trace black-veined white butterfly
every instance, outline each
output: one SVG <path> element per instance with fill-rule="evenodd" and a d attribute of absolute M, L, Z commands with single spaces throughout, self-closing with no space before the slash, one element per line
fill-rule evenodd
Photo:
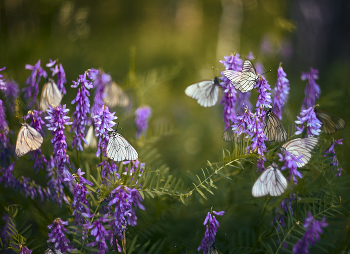
<path fill-rule="evenodd" d="M 267 167 L 265 170 L 259 177 L 254 184 L 252 190 L 252 195 L 255 197 L 260 197 L 269 194 L 272 196 L 280 196 L 285 190 L 287 186 L 287 181 L 279 169 L 277 165 L 273 162 L 271 166 Z"/>
<path fill-rule="evenodd" d="M 16 146 L 15 152 L 18 157 L 20 157 L 31 151 L 37 150 L 41 145 L 43 141 L 43 138 L 41 134 L 33 128 L 26 123 L 23 123 L 17 137 Z"/>
<path fill-rule="evenodd" d="M 129 98 L 124 92 L 121 87 L 116 84 L 115 82 L 112 82 L 105 86 L 104 91 L 104 100 L 105 104 L 109 107 L 116 107 L 114 106 L 127 107 L 129 104 Z"/>
<path fill-rule="evenodd" d="M 54 248 L 55 247 L 50 247 L 43 253 L 46 254 L 62 254 L 62 252 L 61 251 Z"/>
<path fill-rule="evenodd" d="M 287 139 L 287 133 L 282 123 L 277 116 L 273 113 L 271 109 L 268 109 L 266 112 L 265 117 L 263 121 L 263 127 L 264 125 L 263 131 L 268 141 L 285 142 Z"/>
<path fill-rule="evenodd" d="M 243 66 L 242 71 L 226 70 L 223 71 L 223 75 L 229 79 L 234 87 L 239 90 L 243 93 L 247 92 L 253 89 L 259 78 L 259 76 L 256 72 L 254 65 L 248 60 L 245 60 Z"/>
<path fill-rule="evenodd" d="M 219 87 L 220 86 L 219 81 L 217 77 L 216 77 L 212 80 L 206 80 L 193 84 L 189 86 L 185 89 L 185 94 L 190 97 L 197 100 L 198 104 L 204 107 L 210 107 L 215 105 L 217 101 L 218 97 Z"/>
<path fill-rule="evenodd" d="M 236 141 L 234 142 L 239 142 L 240 140 L 240 134 L 239 136 L 233 131 L 232 126 L 229 126 L 223 133 L 223 134 L 222 138 L 223 136 L 224 141 L 229 142 Z"/>
<path fill-rule="evenodd" d="M 61 102 L 63 96 L 62 95 L 54 81 L 55 80 L 49 79 L 47 83 L 44 86 L 42 90 L 40 103 L 40 107 L 41 111 L 46 111 L 46 110 L 50 104 L 53 105 L 58 106 Z"/>
<path fill-rule="evenodd" d="M 322 122 L 321 130 L 327 134 L 331 134 L 335 133 L 335 131 L 345 128 L 346 124 L 346 122 L 341 118 L 329 112 L 324 110 L 320 110 L 315 108 L 316 117 Z"/>
<path fill-rule="evenodd" d="M 290 153 L 296 157 L 298 157 L 303 154 L 300 164 L 298 161 L 297 165 L 298 167 L 302 167 L 308 163 L 311 158 L 311 153 L 315 146 L 317 145 L 318 141 L 318 137 L 309 137 L 307 138 L 299 138 L 289 141 L 282 145 L 281 150 L 283 154 L 286 151 L 290 152 Z"/>
<path fill-rule="evenodd" d="M 125 138 L 116 131 L 113 131 L 110 136 L 109 139 L 106 152 L 107 152 L 107 157 L 113 160 L 118 162 L 128 160 L 135 160 L 139 157 L 137 152 Z"/>

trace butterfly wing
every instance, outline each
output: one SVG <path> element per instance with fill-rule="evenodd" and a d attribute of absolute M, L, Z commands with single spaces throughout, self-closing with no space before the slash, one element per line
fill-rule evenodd
<path fill-rule="evenodd" d="M 93 126 L 90 126 L 85 138 L 85 140 L 86 140 L 88 144 L 84 143 L 84 148 L 90 147 L 94 148 L 97 147 L 97 143 L 96 139 L 94 135 Z"/>
<path fill-rule="evenodd" d="M 238 85 L 239 85 L 240 80 L 242 76 L 242 72 L 238 71 L 230 70 L 224 70 L 223 73 L 224 76 L 231 81 L 232 85 L 236 87 Z"/>
<path fill-rule="evenodd" d="M 267 140 L 268 141 L 285 142 L 287 139 L 287 133 L 282 123 L 279 119 L 274 113 L 269 110 L 266 114 L 263 123 L 264 128 L 263 129 L 264 135 L 266 136 Z"/>
<path fill-rule="evenodd" d="M 306 165 L 309 161 L 311 158 L 311 153 L 315 146 L 317 145 L 318 141 L 318 137 L 310 137 L 306 138 L 300 138 L 294 139 L 286 143 L 281 147 L 283 147 L 292 154 L 296 157 L 303 155 L 303 156 L 300 163 L 297 163 L 298 167 L 302 167 Z"/>
<path fill-rule="evenodd" d="M 327 134 L 331 134 L 335 133 L 336 130 L 339 130 L 345 128 L 346 124 L 346 122 L 341 118 L 327 111 L 321 110 L 316 110 L 315 109 L 317 118 L 322 122 L 321 130 L 325 132 Z"/>
<path fill-rule="evenodd" d="M 287 181 L 286 179 L 281 172 L 277 167 L 274 167 L 273 171 L 274 173 L 270 180 L 267 184 L 267 189 L 270 195 L 273 196 L 279 196 L 284 192 L 287 187 Z"/>
<path fill-rule="evenodd" d="M 242 72 L 250 72 L 257 78 L 256 70 L 254 66 L 251 62 L 250 60 L 245 60 L 243 64 Z"/>
<path fill-rule="evenodd" d="M 118 106 L 125 107 L 129 105 L 129 98 L 124 92 L 121 87 L 116 84 L 115 82 L 111 82 L 105 87 L 104 92 L 104 102 L 105 102 L 107 106 L 112 107 Z"/>
<path fill-rule="evenodd" d="M 200 105 L 204 107 L 210 107 L 216 104 L 218 97 L 219 87 L 214 80 L 207 80 L 197 83 L 193 84 L 189 86 L 185 89 L 185 94 L 190 97 L 194 99 L 196 99 L 199 104 Z"/>
<path fill-rule="evenodd" d="M 109 139 L 109 141 L 107 147 L 107 157 L 115 161 L 134 160 L 138 159 L 138 154 L 137 152 L 131 145 L 123 136 L 116 132 L 113 132 Z"/>
<path fill-rule="evenodd" d="M 48 107 L 51 104 L 56 106 L 60 105 L 62 99 L 62 95 L 54 81 L 51 79 L 49 79 L 49 80 L 44 86 L 42 90 L 41 100 L 40 103 L 40 107 L 42 111 L 45 111 Z"/>
<path fill-rule="evenodd" d="M 237 133 L 233 132 L 232 128 L 231 127 L 227 128 L 223 133 L 223 137 L 224 141 L 229 142 L 236 141 L 234 142 L 239 142 L 240 139 L 238 135 L 237 137 Z"/>
<path fill-rule="evenodd" d="M 271 166 L 267 168 L 266 169 L 259 177 L 254 184 L 252 190 L 252 195 L 255 197 L 259 197 L 267 195 L 269 192 L 267 188 L 267 184 L 271 178 L 273 174 L 273 167 Z"/>
<path fill-rule="evenodd" d="M 40 133 L 30 126 L 26 124 L 23 124 L 18 134 L 17 140 L 16 143 L 16 149 L 15 151 L 18 157 L 20 157 L 31 151 L 37 150 L 41 145 L 43 141 L 43 138 Z"/>
<path fill-rule="evenodd" d="M 30 151 L 30 148 L 26 141 L 26 139 L 24 137 L 25 132 L 27 132 L 27 128 L 24 126 L 22 126 L 18 134 L 16 143 L 16 147 L 15 152 L 18 157 L 20 157 L 24 155 Z"/>

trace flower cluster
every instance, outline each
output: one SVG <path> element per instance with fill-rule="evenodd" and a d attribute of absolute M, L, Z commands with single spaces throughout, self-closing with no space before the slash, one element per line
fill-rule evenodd
<path fill-rule="evenodd" d="M 74 120 L 72 125 L 71 132 L 74 130 L 74 133 L 73 137 L 72 146 L 76 145 L 76 149 L 83 151 L 83 146 L 82 148 L 81 139 L 87 144 L 87 142 L 84 136 L 85 131 L 85 127 L 87 123 L 87 114 L 90 113 L 90 102 L 88 96 L 90 96 L 88 89 L 92 88 L 91 82 L 87 78 L 87 72 L 85 72 L 84 75 L 80 75 L 77 81 L 73 81 L 73 85 L 70 86 L 74 88 L 80 86 L 76 98 L 70 103 L 72 104 L 77 103 L 76 109 L 73 115 Z"/>
<path fill-rule="evenodd" d="M 36 99 L 39 92 L 39 83 L 41 79 L 41 77 L 47 78 L 47 74 L 45 70 L 42 69 L 40 60 L 33 66 L 28 64 L 25 67 L 25 68 L 32 71 L 31 75 L 27 78 L 26 83 L 26 85 L 29 85 L 21 90 L 26 93 L 25 94 L 24 96 L 27 102 L 29 101 L 32 96 L 33 100 L 29 102 L 28 106 L 29 108 L 33 106 L 36 102 Z"/>
<path fill-rule="evenodd" d="M 255 116 L 249 109 L 246 105 L 246 109 L 243 115 L 240 115 L 235 118 L 232 125 L 232 130 L 239 136 L 244 133 L 251 137 L 255 136 L 254 135 L 254 132 L 253 128 L 254 124 Z"/>
<path fill-rule="evenodd" d="M 2 100 L 0 100 L 0 143 L 7 143 L 8 141 L 8 136 L 7 138 L 8 130 L 8 124 L 5 118 L 6 117 L 5 112 L 5 108 Z"/>
<path fill-rule="evenodd" d="M 285 165 L 280 169 L 283 170 L 287 168 L 289 169 L 289 177 L 288 179 L 289 181 L 292 176 L 295 183 L 296 184 L 297 184 L 297 180 L 296 176 L 299 176 L 297 177 L 302 178 L 302 174 L 297 170 L 298 166 L 297 163 L 302 163 L 301 158 L 304 156 L 302 155 L 296 157 L 288 151 L 282 147 L 281 148 L 282 154 L 278 153 L 277 154 L 279 157 L 279 161 L 285 161 Z"/>
<path fill-rule="evenodd" d="M 220 225 L 215 216 L 208 212 L 208 213 L 203 224 L 204 225 L 206 225 L 206 230 L 200 246 L 198 247 L 198 251 L 202 250 L 203 252 L 203 254 L 209 253 L 209 249 L 215 241 L 215 237 L 218 230 L 218 227 L 220 227 Z M 213 212 L 214 214 L 220 216 L 224 215 L 225 212 L 223 211 L 218 212 L 214 211 Z"/>
<path fill-rule="evenodd" d="M 64 86 L 64 85 L 67 82 L 65 72 L 63 68 L 62 64 L 56 64 L 55 66 L 56 61 L 56 60 L 53 61 L 50 59 L 48 64 L 45 65 L 48 67 L 50 67 L 50 69 L 52 72 L 52 77 L 56 75 L 57 73 L 57 82 L 56 84 L 59 90 L 62 94 L 66 94 L 66 90 Z M 54 65 L 54 68 L 51 67 L 53 67 Z"/>
<path fill-rule="evenodd" d="M 112 131 L 112 127 L 116 124 L 112 121 L 118 118 L 114 116 L 115 112 L 111 113 L 110 114 L 109 109 L 107 106 L 103 106 L 102 110 L 97 113 L 94 117 L 95 127 L 95 134 L 98 138 L 98 146 L 96 154 L 97 158 L 100 154 L 102 148 L 103 154 L 105 157 L 106 155 L 106 149 L 109 139 L 108 131 Z"/>
<path fill-rule="evenodd" d="M 277 76 L 277 81 L 274 90 L 274 94 L 273 105 L 274 113 L 278 116 L 281 121 L 282 118 L 282 107 L 287 101 L 290 88 L 289 85 L 289 80 L 286 78 L 287 76 L 282 67 L 281 65 L 278 69 Z"/>
<path fill-rule="evenodd" d="M 148 122 L 149 118 L 151 115 L 151 109 L 149 106 L 145 106 L 143 107 L 139 107 L 135 112 L 135 122 L 137 129 L 136 138 L 139 139 L 141 135 L 141 134 L 146 132 L 148 127 Z"/>
<path fill-rule="evenodd" d="M 285 227 L 285 221 L 287 218 L 286 213 L 287 215 L 288 213 L 288 209 L 293 216 L 292 202 L 297 199 L 299 198 L 293 193 L 287 198 L 283 199 L 280 205 L 281 206 L 277 208 L 276 209 L 276 214 L 277 214 L 273 221 L 278 221 L 279 224 L 283 227 Z M 278 224 L 277 229 L 279 231 L 281 229 L 279 225 Z M 284 213 L 280 213 L 280 209 L 281 208 Z"/>
<path fill-rule="evenodd" d="M 61 205 L 62 201 L 62 198 L 66 197 L 65 196 L 63 190 L 63 186 L 62 184 L 64 180 L 63 174 L 60 174 L 57 169 L 55 165 L 55 161 L 53 157 L 51 156 L 46 168 L 47 172 L 46 178 L 50 178 L 50 179 L 47 184 L 48 185 L 47 190 L 47 194 L 48 198 L 54 201 L 58 204 Z"/>
<path fill-rule="evenodd" d="M 94 103 L 91 109 L 91 114 L 94 115 L 98 114 L 103 108 L 104 102 L 103 103 L 104 90 L 107 84 L 109 84 L 112 80 L 111 76 L 105 73 L 104 71 L 95 69 L 90 69 L 89 72 L 90 77 L 93 81 L 93 87 L 95 88 L 95 92 Z"/>
<path fill-rule="evenodd" d="M 53 223 L 47 227 L 52 231 L 48 234 L 49 238 L 48 243 L 52 242 L 54 244 L 54 248 L 62 252 L 63 253 L 67 252 L 65 251 L 71 252 L 74 246 L 73 245 L 69 245 L 70 241 L 65 237 L 65 231 L 67 234 L 68 230 L 64 227 L 64 225 L 68 225 L 68 221 L 63 221 L 59 218 L 56 218 Z"/>
<path fill-rule="evenodd" d="M 313 106 L 310 107 L 310 108 L 302 110 L 299 117 L 298 115 L 297 118 L 298 120 L 295 121 L 295 123 L 301 125 L 301 127 L 297 126 L 296 125 L 297 132 L 296 130 L 295 135 L 298 135 L 302 133 L 304 129 L 304 124 L 306 121 L 307 125 L 307 133 L 308 137 L 311 137 L 315 135 L 319 135 L 321 131 L 321 128 L 322 122 L 318 120 Z"/>
<path fill-rule="evenodd" d="M 91 224 L 85 224 L 85 229 L 92 229 L 90 233 L 93 236 L 95 236 L 95 241 L 90 242 L 87 246 L 93 247 L 97 244 L 98 250 L 99 248 L 99 253 L 105 254 L 105 251 L 108 251 L 108 247 L 105 240 L 108 237 L 109 233 L 110 232 L 106 231 L 102 223 L 100 222 L 104 222 L 103 223 L 110 221 L 107 218 L 107 214 L 105 214 L 102 218 L 98 219 L 90 225 Z"/>
<path fill-rule="evenodd" d="M 304 226 L 303 226 L 306 230 L 302 239 L 301 239 L 294 245 L 293 249 L 293 253 L 296 254 L 305 254 L 309 253 L 308 249 L 310 244 L 311 246 L 315 245 L 315 237 L 318 242 L 320 239 L 320 234 L 324 231 L 321 229 L 329 225 L 325 222 L 325 217 L 320 221 L 315 220 L 310 212 L 309 212 L 307 217 L 304 222 Z"/>
<path fill-rule="evenodd" d="M 28 249 L 26 246 L 22 245 L 20 245 L 20 253 L 18 254 L 31 254 L 32 252 L 32 250 Z"/>
<path fill-rule="evenodd" d="M 314 81 L 318 79 L 318 70 L 311 67 L 310 68 L 310 72 L 302 72 L 301 79 L 304 80 L 308 80 L 308 83 L 305 88 L 305 97 L 302 105 L 302 109 L 310 108 L 310 107 L 314 106 L 316 102 L 316 98 L 320 98 L 320 95 L 321 91 L 319 85 Z"/>
<path fill-rule="evenodd" d="M 6 84 L 3 78 L 3 74 L 0 74 L 0 90 L 6 90 L 7 88 Z M 2 67 L 4 68 L 0 68 L 0 72 L 6 69 L 6 67 Z"/>
<path fill-rule="evenodd" d="M 64 171 L 66 162 L 70 166 L 69 160 L 69 156 L 66 154 L 67 146 L 64 133 L 65 125 L 70 125 L 69 118 L 67 115 L 69 109 L 66 109 L 66 105 L 60 106 L 53 108 L 50 104 L 48 111 L 47 109 L 48 116 L 44 117 L 50 122 L 47 125 L 48 129 L 52 131 L 53 138 L 51 141 L 54 147 L 54 156 L 56 163 L 57 168 L 61 173 Z"/>
<path fill-rule="evenodd" d="M 112 211 L 112 216 L 114 219 L 110 221 L 111 226 L 112 228 L 112 232 L 109 236 L 111 244 L 114 246 L 114 236 L 121 240 L 124 238 L 123 233 L 127 228 L 127 225 L 136 226 L 137 218 L 135 212 L 137 208 L 145 210 L 144 206 L 139 202 L 143 200 L 138 191 L 139 190 L 129 188 L 127 187 L 119 186 L 113 190 L 110 194 L 111 198 L 108 204 Z M 118 250 L 120 250 L 120 246 L 116 242 Z"/>
<path fill-rule="evenodd" d="M 342 142 L 343 139 L 338 139 L 340 140 L 335 140 L 329 148 L 325 152 L 324 157 L 332 157 L 332 161 L 330 165 L 331 166 L 333 167 L 332 170 L 337 169 L 338 173 L 334 175 L 337 177 L 339 177 L 341 176 L 342 168 L 338 168 L 339 163 L 334 150 L 335 144 L 340 145 L 344 144 Z"/>
<path fill-rule="evenodd" d="M 71 205 L 71 208 L 73 211 L 72 215 L 76 215 L 75 216 L 74 224 L 80 226 L 84 223 L 84 219 L 83 216 L 86 215 L 90 216 L 89 205 L 86 198 L 89 193 L 86 188 L 86 184 L 91 186 L 94 185 L 83 177 L 81 176 L 85 174 L 85 172 L 81 172 L 81 169 L 79 168 L 76 174 L 74 174 L 64 179 L 64 181 L 71 181 L 75 178 L 79 179 L 75 185 L 73 193 L 73 201 Z"/>
<path fill-rule="evenodd" d="M 104 160 L 99 164 L 95 167 L 102 167 L 101 176 L 102 179 L 108 178 L 109 180 L 112 175 L 116 175 L 117 178 L 120 179 L 120 177 L 118 173 L 117 172 L 117 166 L 113 161 L 106 159 L 108 160 Z"/>
<path fill-rule="evenodd" d="M 18 84 L 14 81 L 10 81 L 6 82 L 6 89 L 4 92 L 4 94 L 6 102 L 7 107 L 6 108 L 10 114 L 14 114 L 15 112 L 16 102 L 16 98 L 18 98 L 19 88 L 18 89 Z"/>
<path fill-rule="evenodd" d="M 259 80 L 258 81 L 255 86 L 255 87 L 257 90 L 258 94 L 258 98 L 256 104 L 257 111 L 256 109 L 257 114 L 261 120 L 265 116 L 265 112 L 264 108 L 271 108 L 271 104 L 270 106 L 271 102 L 272 104 L 271 93 L 267 91 L 269 91 L 272 89 L 271 88 L 267 81 L 264 77 L 260 76 Z"/>

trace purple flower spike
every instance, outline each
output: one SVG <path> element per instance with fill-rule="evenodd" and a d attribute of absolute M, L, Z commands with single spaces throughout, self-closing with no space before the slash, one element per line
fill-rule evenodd
<path fill-rule="evenodd" d="M 115 112 L 111 113 L 110 114 L 109 109 L 107 106 L 103 106 L 102 110 L 96 115 L 92 118 L 94 118 L 95 126 L 95 134 L 98 138 L 98 146 L 97 150 L 96 155 L 97 158 L 100 154 L 102 148 L 103 154 L 105 157 L 106 155 L 106 150 L 109 139 L 108 131 L 112 131 L 112 127 L 116 124 L 112 121 L 118 118 L 114 116 Z"/>
<path fill-rule="evenodd" d="M 316 100 L 316 99 L 320 98 L 320 95 L 321 91 L 319 85 L 314 81 L 318 79 L 318 70 L 311 67 L 310 68 L 310 72 L 302 72 L 301 79 L 304 80 L 308 80 L 308 82 L 305 88 L 305 97 L 302 105 L 302 109 L 311 108 L 309 107 L 315 106 Z"/>
<path fill-rule="evenodd" d="M 92 87 L 91 81 L 87 80 L 87 72 L 85 72 L 84 75 L 80 75 L 77 81 L 73 81 L 73 85 L 71 87 L 75 88 L 80 85 L 76 98 L 70 103 L 72 104 L 77 103 L 76 109 L 73 115 L 74 120 L 72 125 L 71 132 L 74 130 L 72 146 L 76 145 L 76 149 L 83 151 L 83 146 L 82 148 L 81 139 L 87 144 L 87 142 L 84 136 L 85 131 L 85 127 L 87 123 L 87 114 L 90 114 L 90 101 L 88 97 L 90 94 L 87 89 L 93 88 Z"/>
<path fill-rule="evenodd" d="M 260 76 L 259 80 L 258 81 L 255 86 L 259 95 L 256 103 L 257 111 L 256 109 L 257 115 L 261 120 L 265 116 L 265 112 L 264 108 L 271 108 L 272 99 L 271 98 L 271 93 L 267 91 L 271 90 L 271 88 L 267 81 L 264 77 Z"/>
<path fill-rule="evenodd" d="M 295 193 L 294 193 L 289 196 L 291 197 L 282 200 L 281 205 L 282 210 L 287 214 L 289 209 L 292 215 L 293 215 L 292 202 L 298 198 Z M 285 227 L 285 221 L 287 218 L 283 213 L 282 215 L 279 211 L 279 208 L 276 208 L 276 212 L 277 214 L 273 221 L 277 221 L 282 225 L 280 226 Z M 278 224 L 277 229 L 278 231 L 282 229 L 280 227 Z"/>
<path fill-rule="evenodd" d="M 294 245 L 293 249 L 293 253 L 296 254 L 307 254 L 309 253 L 308 249 L 309 245 L 314 246 L 315 244 L 315 239 L 320 242 L 320 234 L 324 231 L 321 229 L 328 226 L 328 225 L 325 221 L 325 217 L 320 221 L 315 220 L 310 212 L 309 212 L 307 217 L 304 222 L 304 227 L 306 230 L 302 239 L 301 239 Z"/>
<path fill-rule="evenodd" d="M 6 90 L 7 88 L 6 84 L 3 78 L 3 76 L 4 75 L 0 74 L 0 90 Z M 2 71 L 6 69 L 6 67 L 2 67 L 4 68 L 0 68 L 0 71 Z"/>
<path fill-rule="evenodd" d="M 297 132 L 296 130 L 295 135 L 298 135 L 302 133 L 304 129 L 304 124 L 306 121 L 307 125 L 307 133 L 308 137 L 312 137 L 320 134 L 322 122 L 317 119 L 314 109 L 313 105 L 312 107 L 303 110 L 297 118 L 298 120 L 294 122 L 302 127 L 296 126 Z"/>
<path fill-rule="evenodd" d="M 330 165 L 331 167 L 332 165 L 332 170 L 337 169 L 337 171 L 340 173 L 335 174 L 336 177 L 340 177 L 341 175 L 342 168 L 340 168 L 338 167 L 339 163 L 337 158 L 336 155 L 334 148 L 337 143 L 337 145 L 341 145 L 343 144 L 342 141 L 344 139 L 338 139 L 340 140 L 335 140 L 330 147 L 330 148 L 325 151 L 324 157 L 331 157 L 332 159 Z"/>
<path fill-rule="evenodd" d="M 14 114 L 15 112 L 16 102 L 16 98 L 18 98 L 19 88 L 18 89 L 18 84 L 14 81 L 10 81 L 6 82 L 6 88 L 7 88 L 4 92 L 5 99 L 6 101 L 7 109 L 10 114 Z"/>
<path fill-rule="evenodd" d="M 276 154 L 280 157 L 279 161 L 285 161 L 285 163 L 281 170 L 288 168 L 290 173 L 288 180 L 289 181 L 292 176 L 295 183 L 296 184 L 297 184 L 297 180 L 296 176 L 300 177 L 298 178 L 302 178 L 302 177 L 301 173 L 297 170 L 298 166 L 297 163 L 302 163 L 301 158 L 304 156 L 302 155 L 296 157 L 288 151 L 284 150 L 282 151 L 283 155 L 279 153 Z"/>
<path fill-rule="evenodd" d="M 69 245 L 70 241 L 65 237 L 65 232 L 69 232 L 68 231 L 64 226 L 64 225 L 68 225 L 68 221 L 63 221 L 59 218 L 56 218 L 53 223 L 47 227 L 52 231 L 48 234 L 49 238 L 48 243 L 52 242 L 54 244 L 54 248 L 62 252 L 63 253 L 67 252 L 65 251 L 71 252 L 74 246 L 75 245 Z"/>
<path fill-rule="evenodd" d="M 57 167 L 59 174 L 63 174 L 65 169 L 65 164 L 70 165 L 69 160 L 69 156 L 66 154 L 67 146 L 64 133 L 65 125 L 73 124 L 69 120 L 69 116 L 66 116 L 69 110 L 70 109 L 66 109 L 66 105 L 60 106 L 53 108 L 50 104 L 47 111 L 48 115 L 45 119 L 47 119 L 49 123 L 47 125 L 48 129 L 53 131 L 52 132 L 53 137 L 51 141 L 54 147 L 54 155 L 55 163 Z"/>
<path fill-rule="evenodd" d="M 48 67 L 50 67 L 51 72 L 52 70 L 52 75 L 50 76 L 54 77 L 57 73 L 57 82 L 56 84 L 59 90 L 62 94 L 66 94 L 66 90 L 64 86 L 67 82 L 64 69 L 63 70 L 62 64 L 56 64 L 56 60 L 52 61 L 54 60 L 49 59 L 49 63 L 45 65 Z"/>
<path fill-rule="evenodd" d="M 237 114 L 240 115 L 244 113 L 244 108 L 247 106 L 250 110 L 252 107 L 252 105 L 249 100 L 251 94 L 250 93 L 250 92 L 243 93 L 239 91 L 235 91 L 237 92 L 236 97 L 236 105 L 235 109 Z"/>
<path fill-rule="evenodd" d="M 253 127 L 255 119 L 255 115 L 251 113 L 251 112 L 247 106 L 245 112 L 243 115 L 237 116 L 234 121 L 232 125 L 232 129 L 237 135 L 238 136 L 244 133 L 251 137 L 253 137 L 254 136 Z"/>
<path fill-rule="evenodd" d="M 44 138 L 44 133 L 42 129 L 42 125 L 45 125 L 45 123 L 40 116 L 42 113 L 42 111 L 32 110 L 33 111 L 28 111 L 27 115 L 23 117 L 25 121 L 26 120 L 31 119 L 31 121 L 30 126 L 34 128 L 36 131 L 40 132 L 40 133 Z"/>
<path fill-rule="evenodd" d="M 90 112 L 94 115 L 98 114 L 103 108 L 104 103 L 103 100 L 105 86 L 111 82 L 112 80 L 111 76 L 107 74 L 103 71 L 95 69 L 90 69 L 89 72 L 90 77 L 93 81 L 93 86 L 95 89 L 95 94 L 94 103 Z"/>
<path fill-rule="evenodd" d="M 282 119 L 282 107 L 287 101 L 290 88 L 289 85 L 289 80 L 286 78 L 287 76 L 282 67 L 281 65 L 278 69 L 276 87 L 275 85 L 274 92 L 273 108 L 274 113 L 278 116 L 281 121 Z"/>
<path fill-rule="evenodd" d="M 0 142 L 6 142 L 8 140 L 7 135 L 9 130 L 8 128 L 8 124 L 5 118 L 5 116 L 6 118 L 4 105 L 1 99 L 0 101 Z"/>
<path fill-rule="evenodd" d="M 34 66 L 27 64 L 26 64 L 25 68 L 32 71 L 31 75 L 27 78 L 26 85 L 29 85 L 21 90 L 26 93 L 25 94 L 24 96 L 26 100 L 28 102 L 28 107 L 32 107 L 36 102 L 36 99 L 39 92 L 39 83 L 41 79 L 41 77 L 47 78 L 47 74 L 45 70 L 44 71 L 40 65 L 40 59 Z M 32 96 L 32 101 L 29 102 L 29 101 Z"/>
<path fill-rule="evenodd" d="M 92 247 L 94 247 L 97 243 L 98 250 L 99 248 L 99 253 L 105 254 L 105 251 L 108 251 L 108 247 L 105 241 L 105 240 L 108 236 L 108 232 L 105 229 L 101 222 L 108 222 L 107 215 L 106 213 L 103 218 L 99 219 L 98 219 L 90 225 L 86 225 L 85 229 L 92 229 L 90 233 L 93 236 L 95 236 L 95 241 L 94 241 L 86 245 Z"/>
<path fill-rule="evenodd" d="M 135 112 L 135 122 L 137 129 L 136 138 L 139 139 L 141 135 L 142 134 L 146 133 L 148 126 L 148 122 L 149 118 L 151 115 L 151 108 L 148 106 L 138 108 Z"/>
<path fill-rule="evenodd" d="M 208 213 L 204 221 L 203 225 L 206 225 L 206 230 L 200 246 L 198 247 L 198 251 L 202 250 L 203 252 L 203 254 L 207 254 L 210 248 L 215 241 L 215 237 L 218 230 L 218 227 L 220 227 L 220 225 L 216 218 L 212 214 L 208 212 Z M 224 215 L 225 212 L 223 211 L 219 212 L 213 211 L 214 214 L 220 216 Z"/>
<path fill-rule="evenodd" d="M 116 175 L 117 178 L 120 179 L 120 175 L 117 172 L 117 165 L 115 165 L 113 161 L 108 160 L 104 160 L 99 164 L 96 166 L 98 167 L 102 166 L 101 178 L 104 179 L 106 178 L 109 179 L 113 176 L 111 175 Z"/>
<path fill-rule="evenodd" d="M 31 254 L 32 252 L 32 250 L 28 249 L 26 246 L 22 245 L 20 245 L 20 253 L 18 254 Z"/>

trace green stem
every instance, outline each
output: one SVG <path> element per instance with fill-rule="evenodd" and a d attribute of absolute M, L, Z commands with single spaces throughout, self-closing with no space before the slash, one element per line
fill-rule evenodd
<path fill-rule="evenodd" d="M 264 207 L 263 214 L 262 212 L 261 222 L 259 228 L 258 237 L 256 242 L 251 252 L 252 253 L 254 253 L 255 249 L 257 248 L 258 244 L 260 241 L 261 233 L 263 224 L 263 220 L 265 215 L 266 209 L 268 204 L 271 199 L 271 197 L 269 197 L 266 201 Z"/>
<path fill-rule="evenodd" d="M 79 156 L 79 152 L 77 148 L 76 152 L 77 156 L 77 162 L 78 170 L 80 167 L 80 163 Z"/>

